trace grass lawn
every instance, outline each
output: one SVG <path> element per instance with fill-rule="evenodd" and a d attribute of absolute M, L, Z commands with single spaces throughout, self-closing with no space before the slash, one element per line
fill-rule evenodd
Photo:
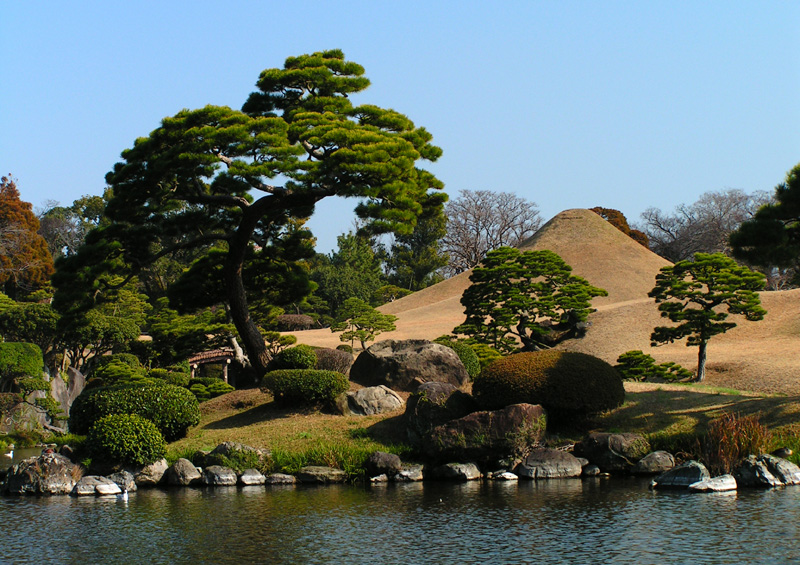
<path fill-rule="evenodd" d="M 342 468 L 355 473 L 368 455 L 377 450 L 397 453 L 405 461 L 414 459 L 406 443 L 403 409 L 386 415 L 360 417 L 291 410 L 276 406 L 269 395 L 255 389 L 235 391 L 201 404 L 201 423 L 189 431 L 187 437 L 171 444 L 169 448 L 172 457 L 183 456 L 198 449 L 209 450 L 226 440 L 272 450 L 277 470 L 296 472 L 302 465 L 319 464 Z M 743 415 L 756 414 L 775 434 L 775 447 L 786 446 L 800 452 L 800 397 L 764 395 L 698 385 L 630 383 L 626 384 L 626 401 L 622 406 L 595 419 L 592 426 L 598 431 L 639 432 L 650 437 L 655 447 L 679 451 L 705 431 L 709 421 L 725 412 Z"/>

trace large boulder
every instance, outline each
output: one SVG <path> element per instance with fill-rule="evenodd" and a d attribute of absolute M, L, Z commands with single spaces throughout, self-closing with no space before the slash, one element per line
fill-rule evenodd
<path fill-rule="evenodd" d="M 424 382 L 446 382 L 462 389 L 469 381 L 469 376 L 462 362 L 453 349 L 425 340 L 385 340 L 371 346 L 357 357 L 350 370 L 350 379 L 365 386 L 385 385 L 394 390 L 414 392 Z"/>
<path fill-rule="evenodd" d="M 477 405 L 470 395 L 457 389 L 456 385 L 439 382 L 429 382 L 421 385 L 414 394 L 410 396 L 406 405 L 405 416 L 408 440 L 415 445 L 420 445 L 424 438 L 428 437 L 434 428 L 447 422 L 467 415 L 477 410 Z"/>
<path fill-rule="evenodd" d="M 547 448 L 540 448 L 533 451 L 515 467 L 514 474 L 522 478 L 535 479 L 539 480 L 544 479 L 567 478 L 579 477 L 582 472 L 581 460 L 569 453 L 559 450 Z"/>
<path fill-rule="evenodd" d="M 436 427 L 423 439 L 423 451 L 430 460 L 467 462 L 472 461 L 495 461 L 509 457 L 525 455 L 543 438 L 546 426 L 545 410 L 540 405 L 522 404 L 515 404 L 499 410 L 474 412 Z"/>
<path fill-rule="evenodd" d="M 199 484 L 202 482 L 203 475 L 192 462 L 184 458 L 179 458 L 172 466 L 167 469 L 165 476 L 167 484 L 174 486 L 187 486 Z"/>
<path fill-rule="evenodd" d="M 667 471 L 656 477 L 651 483 L 651 488 L 663 489 L 664 488 L 687 488 L 691 485 L 699 482 L 708 480 L 712 477 L 706 467 L 698 461 L 690 460 Z"/>
<path fill-rule="evenodd" d="M 347 413 L 354 415 L 372 415 L 395 411 L 404 405 L 404 400 L 395 392 L 386 386 L 381 385 L 373 387 L 367 387 L 354 392 L 350 392 L 346 393 L 347 405 Z"/>
<path fill-rule="evenodd" d="M 45 453 L 38 457 L 29 458 L 11 467 L 7 473 L 4 491 L 9 494 L 28 494 L 45 495 L 70 494 L 83 474 L 83 468 L 71 462 L 68 458 L 56 453 Z"/>
<path fill-rule="evenodd" d="M 634 433 L 591 433 L 575 445 L 574 455 L 586 458 L 591 463 L 598 466 L 602 472 L 614 473 L 625 472 L 630 472 L 638 461 L 650 452 L 650 444 L 642 435 Z"/>

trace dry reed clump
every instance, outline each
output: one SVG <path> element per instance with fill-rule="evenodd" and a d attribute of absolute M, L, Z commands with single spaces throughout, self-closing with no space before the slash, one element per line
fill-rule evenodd
<path fill-rule="evenodd" d="M 723 474 L 730 473 L 738 463 L 750 455 L 759 455 L 766 452 L 772 440 L 772 434 L 766 426 L 760 423 L 758 414 L 743 415 L 732 413 L 725 413 L 719 417 L 709 422 L 707 434 L 703 437 L 700 448 L 701 458 L 713 474 Z"/>

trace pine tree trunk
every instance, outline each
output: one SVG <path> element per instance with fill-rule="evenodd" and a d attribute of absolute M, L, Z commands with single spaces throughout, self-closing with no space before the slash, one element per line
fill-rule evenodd
<path fill-rule="evenodd" d="M 699 344 L 698 363 L 698 368 L 696 378 L 696 382 L 702 382 L 705 378 L 705 372 L 707 353 L 707 342 L 704 341 Z"/>

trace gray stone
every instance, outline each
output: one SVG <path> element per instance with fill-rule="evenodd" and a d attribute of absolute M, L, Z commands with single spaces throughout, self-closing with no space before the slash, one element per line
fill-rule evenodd
<path fill-rule="evenodd" d="M 582 467 L 582 476 L 593 477 L 600 475 L 602 472 L 598 466 L 591 464 L 589 464 Z"/>
<path fill-rule="evenodd" d="M 475 480 L 481 478 L 481 474 L 479 468 L 473 463 L 449 463 L 432 468 L 430 474 L 431 478 L 435 479 L 465 481 Z"/>
<path fill-rule="evenodd" d="M 592 433 L 576 444 L 574 450 L 574 455 L 588 459 L 590 463 L 597 465 L 604 472 L 630 472 L 637 461 L 650 452 L 649 442 L 640 434 L 630 433 Z"/>
<path fill-rule="evenodd" d="M 413 464 L 409 465 L 403 465 L 399 472 L 391 478 L 396 482 L 418 482 L 423 480 L 424 476 L 424 468 L 422 465 Z"/>
<path fill-rule="evenodd" d="M 750 455 L 740 463 L 733 473 L 739 487 L 775 487 L 784 485 L 782 481 L 774 476 L 766 461 L 753 455 Z"/>
<path fill-rule="evenodd" d="M 547 448 L 534 449 L 513 471 L 521 478 L 538 479 L 571 478 L 581 476 L 582 467 L 579 460 L 571 454 L 563 451 Z"/>
<path fill-rule="evenodd" d="M 452 420 L 460 418 L 478 410 L 478 406 L 472 396 L 461 391 L 453 384 L 438 382 L 428 382 L 419 386 L 415 393 L 410 396 L 406 405 L 405 416 L 408 440 L 415 445 L 421 445 L 423 439 L 428 437 L 431 431 L 436 427 Z"/>
<path fill-rule="evenodd" d="M 168 466 L 167 460 L 163 458 L 153 463 L 145 466 L 133 473 L 135 482 L 138 487 L 152 487 L 161 483 L 164 479 Z"/>
<path fill-rule="evenodd" d="M 737 483 L 734 477 L 729 474 L 720 476 L 696 482 L 688 486 L 689 490 L 701 492 L 711 491 L 716 492 L 721 492 L 737 490 Z"/>
<path fill-rule="evenodd" d="M 384 474 L 390 476 L 397 474 L 401 470 L 402 466 L 401 460 L 398 455 L 377 451 L 368 456 L 364 466 L 367 477 L 375 477 Z"/>
<path fill-rule="evenodd" d="M 54 453 L 46 453 L 38 457 L 29 458 L 11 467 L 7 473 L 4 490 L 10 494 L 44 494 L 48 495 L 69 494 L 74 488 L 83 473 L 83 469 L 64 456 Z"/>
<path fill-rule="evenodd" d="M 474 412 L 458 419 L 452 420 L 434 428 L 423 442 L 423 452 L 432 461 L 482 462 L 516 456 L 524 456 L 543 439 L 546 427 L 546 418 L 544 409 L 540 405 L 522 404 L 514 404 L 499 410 Z"/>
<path fill-rule="evenodd" d="M 321 466 L 307 466 L 300 469 L 300 471 L 297 475 L 297 480 L 302 483 L 321 484 L 342 483 L 346 481 L 347 477 L 345 471 L 329 467 Z"/>
<path fill-rule="evenodd" d="M 379 386 L 367 387 L 354 392 L 350 392 L 346 393 L 349 413 L 355 415 L 370 415 L 381 414 L 394 411 L 403 406 L 404 402 L 402 398 L 395 392 L 386 386 L 380 384 Z"/>
<path fill-rule="evenodd" d="M 697 461 L 691 460 L 675 467 L 657 476 L 651 483 L 651 488 L 687 488 L 692 484 L 710 479 L 711 477 L 706 467 L 701 463 Z"/>
<path fill-rule="evenodd" d="M 370 483 L 385 483 L 389 481 L 389 477 L 385 474 L 381 474 L 379 475 L 370 477 L 369 479 Z"/>
<path fill-rule="evenodd" d="M 766 464 L 772 475 L 784 485 L 795 485 L 800 484 L 800 467 L 793 463 L 785 459 L 772 455 L 765 454 L 758 457 L 758 460 Z"/>
<path fill-rule="evenodd" d="M 465 368 L 457 354 L 450 348 L 425 340 L 384 340 L 373 345 L 359 355 L 350 369 L 350 379 L 365 386 L 385 385 L 394 390 L 413 392 L 420 385 L 426 382 L 447 382 L 459 388 L 465 387 L 470 380 Z"/>
<path fill-rule="evenodd" d="M 137 488 L 134 475 L 130 472 L 124 470 L 108 476 L 109 479 L 115 483 L 121 488 L 130 492 L 135 492 Z"/>
<path fill-rule="evenodd" d="M 122 489 L 112 480 L 105 477 L 93 475 L 88 475 L 81 478 L 70 493 L 76 496 L 115 495 L 121 493 Z"/>
<path fill-rule="evenodd" d="M 203 469 L 202 474 L 202 483 L 209 486 L 232 486 L 237 484 L 237 474 L 230 468 L 217 465 L 213 465 Z"/>
<path fill-rule="evenodd" d="M 246 486 L 260 485 L 264 485 L 266 481 L 266 477 L 259 471 L 255 469 L 246 469 L 239 475 L 238 480 L 239 484 Z"/>
<path fill-rule="evenodd" d="M 632 473 L 639 475 L 654 475 L 663 473 L 673 468 L 676 463 L 673 455 L 665 451 L 659 450 L 648 454 L 637 462 L 632 469 Z"/>
<path fill-rule="evenodd" d="M 793 453 L 792 449 L 787 447 L 782 447 L 772 451 L 771 455 L 784 459 L 785 459 L 792 455 Z"/>
<path fill-rule="evenodd" d="M 165 477 L 167 484 L 174 486 L 188 486 L 198 484 L 202 481 L 203 475 L 194 464 L 184 458 L 180 458 L 170 467 L 166 470 Z"/>
<path fill-rule="evenodd" d="M 509 471 L 498 471 L 500 472 L 495 472 L 490 475 L 491 480 L 508 481 L 518 481 L 519 477 L 515 474 Z"/>
<path fill-rule="evenodd" d="M 296 477 L 292 475 L 280 473 L 274 473 L 265 476 L 265 484 L 270 485 L 288 485 L 295 484 L 297 481 Z"/>

